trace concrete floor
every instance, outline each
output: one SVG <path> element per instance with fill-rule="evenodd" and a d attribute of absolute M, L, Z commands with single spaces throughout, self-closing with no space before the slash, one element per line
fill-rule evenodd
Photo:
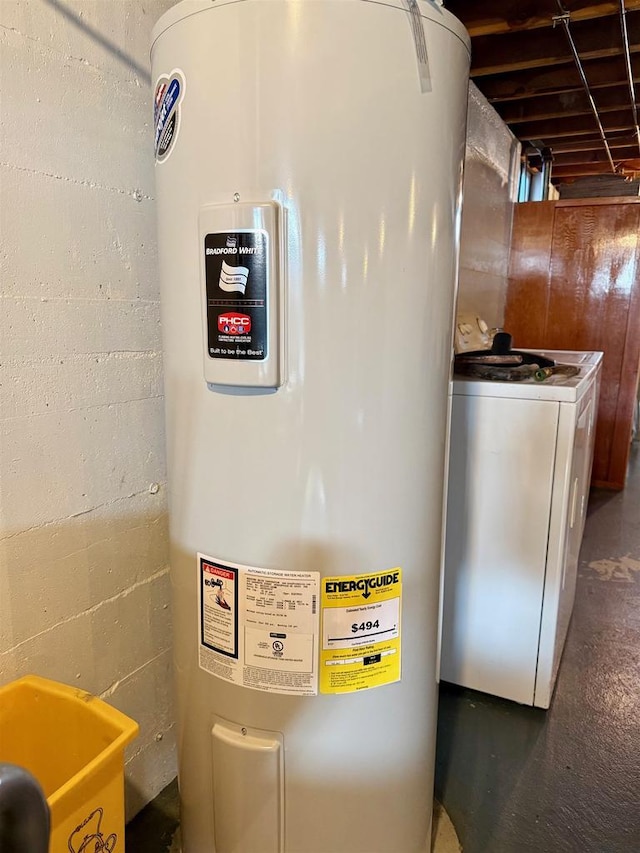
<path fill-rule="evenodd" d="M 634 446 L 628 485 L 623 493 L 592 492 L 581 554 L 576 604 L 552 705 L 547 713 L 446 684 L 441 685 L 435 791 L 453 821 L 465 853 L 636 853 L 640 850 L 640 506 L 640 454 Z M 178 823 L 177 789 L 174 782 L 127 827 L 126 848 L 133 853 L 169 853 Z"/>
<path fill-rule="evenodd" d="M 126 826 L 125 846 L 128 853 L 173 853 L 172 843 L 179 826 L 179 803 L 177 782 L 174 780 Z"/>
<path fill-rule="evenodd" d="M 154 815 L 147 815 L 144 827 L 135 821 L 127 830 L 126 844 L 128 849 L 148 853 L 159 851 L 163 853 L 181 853 L 180 830 L 178 823 L 178 791 L 174 783 L 165 789 L 156 801 Z M 432 853 L 460 853 L 461 849 L 455 829 L 444 808 L 437 801 L 434 805 L 432 833 Z M 162 832 L 158 832 L 158 822 L 165 827 Z M 159 807 L 158 800 L 162 800 L 163 806 Z"/>

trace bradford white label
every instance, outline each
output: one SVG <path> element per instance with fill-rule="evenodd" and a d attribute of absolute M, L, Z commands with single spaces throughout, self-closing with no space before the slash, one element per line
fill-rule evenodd
<path fill-rule="evenodd" d="M 269 356 L 268 325 L 269 254 L 269 235 L 264 229 L 233 232 L 217 232 L 207 234 L 204 241 L 208 336 L 207 353 L 209 358 L 242 361 L 265 361 Z"/>

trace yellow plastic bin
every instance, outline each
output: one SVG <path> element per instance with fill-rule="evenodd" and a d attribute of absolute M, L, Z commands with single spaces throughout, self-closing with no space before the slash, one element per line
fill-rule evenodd
<path fill-rule="evenodd" d="M 51 813 L 51 836 L 50 853 L 83 853 L 97 851 L 108 853 L 124 853 L 124 746 L 135 738 L 139 730 L 137 723 L 91 694 L 50 680 L 34 676 L 27 676 L 0 688 L 0 761 L 23 766 L 37 778 L 44 791 Z"/>

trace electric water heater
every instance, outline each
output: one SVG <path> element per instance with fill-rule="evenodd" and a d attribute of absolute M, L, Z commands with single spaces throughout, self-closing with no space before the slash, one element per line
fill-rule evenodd
<path fill-rule="evenodd" d="M 179 772 L 184 853 L 422 853 L 429 848 L 436 727 L 438 614 L 450 372 L 470 43 L 463 26 L 437 3 L 420 0 L 184 0 L 161 17 L 154 31 L 152 53 L 159 249 L 165 381 Z"/>

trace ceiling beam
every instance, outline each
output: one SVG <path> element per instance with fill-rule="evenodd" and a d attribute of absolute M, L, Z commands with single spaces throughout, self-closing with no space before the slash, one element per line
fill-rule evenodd
<path fill-rule="evenodd" d="M 573 166 L 563 166 L 556 168 L 552 168 L 552 176 L 555 180 L 570 177 L 575 177 L 588 175 L 607 174 L 614 175 L 608 162 L 602 163 L 585 164 Z M 617 171 L 615 174 L 635 175 L 639 170 L 628 169 L 623 171 Z"/>
<path fill-rule="evenodd" d="M 528 30 L 550 26 L 553 15 L 557 14 L 557 5 L 547 0 L 526 0 L 494 0 L 490 3 L 480 3 L 475 0 L 448 0 L 446 7 L 464 23 L 472 38 Z M 583 21 L 618 14 L 619 8 L 618 2 L 598 2 L 594 0 L 565 0 L 564 6 L 571 12 L 572 21 Z M 626 6 L 628 10 L 640 9 L 640 0 L 626 0 Z"/>
<path fill-rule="evenodd" d="M 602 141 L 598 133 L 597 135 L 586 137 L 569 137 L 565 138 L 561 137 L 552 141 L 551 146 L 554 155 L 558 153 L 596 151 L 603 150 Z M 617 155 L 616 152 L 618 148 L 626 148 L 634 143 L 635 136 L 633 131 L 627 131 L 623 133 L 615 134 L 611 133 L 607 134 L 607 141 L 615 159 Z"/>
<path fill-rule="evenodd" d="M 528 69 L 523 71 L 484 77 L 480 81 L 483 92 L 490 102 L 496 103 L 546 95 L 556 95 L 568 92 L 584 91 L 579 75 L 574 66 L 560 65 L 562 66 L 538 69 Z M 583 62 L 586 75 L 592 90 L 608 86 L 626 84 L 626 71 L 623 58 L 614 57 Z M 640 68 L 634 76 L 640 81 Z"/>
<path fill-rule="evenodd" d="M 596 164 L 585 164 L 581 165 L 552 168 L 552 175 L 554 179 L 601 174 L 617 174 L 612 172 L 611 168 L 608 162 Z"/>
<path fill-rule="evenodd" d="M 579 115 L 592 115 L 590 104 L 585 92 L 581 90 L 559 95 L 544 96 L 508 103 L 494 105 L 504 121 L 508 124 L 526 121 L 533 121 Z M 609 112 L 627 107 L 629 103 L 629 94 L 628 85 L 624 83 L 617 87 L 609 87 L 605 89 L 601 89 L 594 93 L 594 100 L 600 113 Z"/>
<path fill-rule="evenodd" d="M 479 36 L 473 40 L 471 77 L 479 77 L 499 73 L 507 73 L 524 69 L 573 63 L 563 27 L 547 28 L 542 30 L 519 32 L 502 35 Z M 619 18 L 613 15 L 601 19 L 582 21 L 571 25 L 571 32 L 582 60 L 587 60 L 622 55 L 622 43 Z M 640 52 L 640 11 L 627 13 L 627 24 L 631 52 Z"/>
<path fill-rule="evenodd" d="M 514 124 L 511 129 L 518 139 L 540 139 L 550 146 L 550 140 L 566 137 L 593 135 L 597 128 L 594 117 L 590 116 L 575 116 Z M 631 108 L 603 114 L 602 121 L 606 134 L 626 131 L 633 132 Z"/>
<path fill-rule="evenodd" d="M 557 166 L 570 166 L 591 163 L 606 162 L 608 165 L 608 158 L 602 144 L 600 150 L 569 152 L 564 153 L 553 150 L 553 158 L 554 168 Z M 612 154 L 614 162 L 618 162 L 629 159 L 636 159 L 638 156 L 638 148 L 634 145 L 612 149 Z"/>

